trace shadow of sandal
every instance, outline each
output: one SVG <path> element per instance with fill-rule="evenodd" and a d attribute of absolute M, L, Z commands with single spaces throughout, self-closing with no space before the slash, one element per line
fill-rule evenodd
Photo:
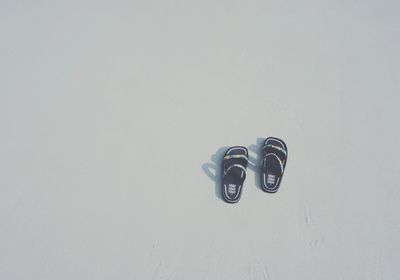
<path fill-rule="evenodd" d="M 229 147 L 225 146 L 220 148 L 216 151 L 216 153 L 211 156 L 211 162 L 204 163 L 201 167 L 203 171 L 215 184 L 215 194 L 219 199 L 223 200 L 221 192 L 222 161 L 223 157 L 225 153 Z"/>
<path fill-rule="evenodd" d="M 261 161 L 262 149 L 264 144 L 265 138 L 258 137 L 256 140 L 256 144 L 252 144 L 249 148 L 249 151 L 255 154 L 255 156 L 251 156 L 249 153 L 249 159 L 248 168 L 253 171 L 254 171 L 255 175 L 255 183 L 257 188 L 261 190 L 262 190 L 261 181 Z"/>

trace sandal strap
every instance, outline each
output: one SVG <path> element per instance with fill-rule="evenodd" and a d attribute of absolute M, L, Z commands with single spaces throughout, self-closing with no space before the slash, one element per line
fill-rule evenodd
<path fill-rule="evenodd" d="M 243 165 L 239 164 L 234 164 L 230 165 L 224 172 L 224 175 L 226 175 L 230 169 L 233 169 L 231 168 L 236 167 L 242 169 L 246 174 L 246 169 Z"/>
<path fill-rule="evenodd" d="M 277 159 L 280 166 L 281 174 L 282 175 L 284 171 L 284 161 L 282 161 L 280 157 L 275 153 L 268 153 L 263 156 L 263 160 L 262 162 L 263 166 L 261 167 L 265 168 L 267 167 L 263 165 L 266 164 L 266 158 L 269 156 L 273 156 Z"/>

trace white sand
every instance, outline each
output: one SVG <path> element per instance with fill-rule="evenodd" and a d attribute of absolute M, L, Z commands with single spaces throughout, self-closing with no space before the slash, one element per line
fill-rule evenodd
<path fill-rule="evenodd" d="M 400 109 L 400 22 L 398 1 L 74 1 L 0 1 L 0 280 L 167 279 L 333 279 L 398 279 L 400 254 L 400 148 Z M 236 206 L 223 203 L 213 180 L 214 162 L 225 146 L 244 145 L 250 148 L 253 163 L 257 146 L 267 136 L 281 137 L 288 144 L 289 160 L 280 190 L 274 195 L 264 193 L 256 186 L 254 168 L 249 169 L 241 200 Z"/>

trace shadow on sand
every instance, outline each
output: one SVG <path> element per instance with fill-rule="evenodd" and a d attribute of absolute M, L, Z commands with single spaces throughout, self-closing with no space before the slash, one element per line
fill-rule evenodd
<path fill-rule="evenodd" d="M 221 184 L 222 160 L 225 153 L 229 147 L 225 146 L 220 148 L 211 156 L 211 162 L 204 163 L 201 168 L 202 168 L 203 172 L 215 183 L 215 194 L 219 199 L 223 200 L 221 192 Z"/>
<path fill-rule="evenodd" d="M 256 187 L 262 190 L 261 181 L 261 159 L 262 149 L 264 144 L 265 138 L 260 137 L 256 139 L 256 144 L 253 144 L 249 146 L 249 156 L 248 169 L 254 171 L 255 175 L 255 181 Z M 255 157 L 252 156 L 251 153 L 255 154 Z"/>

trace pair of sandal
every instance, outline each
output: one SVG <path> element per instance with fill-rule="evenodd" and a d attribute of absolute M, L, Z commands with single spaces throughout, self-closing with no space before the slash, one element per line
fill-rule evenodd
<path fill-rule="evenodd" d="M 248 162 L 248 151 L 246 147 L 239 146 L 235 146 L 229 148 L 226 152 L 222 161 L 222 179 L 221 183 L 222 191 L 222 196 L 225 201 L 229 203 L 235 203 L 239 201 L 246 176 L 246 170 Z M 282 140 L 274 137 L 270 137 L 265 140 L 262 150 L 260 180 L 263 191 L 271 193 L 275 193 L 279 187 L 283 176 L 288 154 L 287 146 Z"/>

